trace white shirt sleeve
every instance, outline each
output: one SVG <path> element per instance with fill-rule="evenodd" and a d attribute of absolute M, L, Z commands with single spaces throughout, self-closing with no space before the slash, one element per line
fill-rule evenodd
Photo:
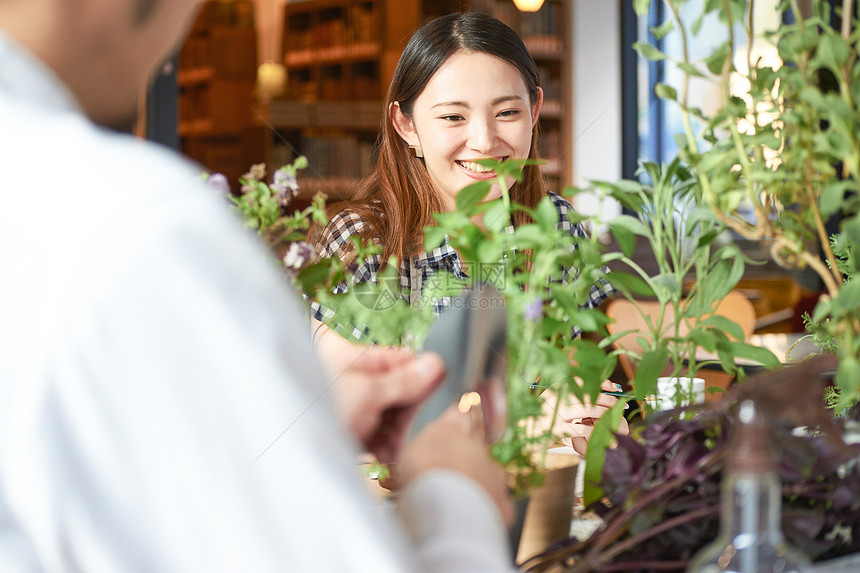
<path fill-rule="evenodd" d="M 424 571 L 439 571 L 467 573 L 514 571 L 506 530 L 502 527 L 502 521 L 490 497 L 473 482 L 460 474 L 445 470 L 436 470 L 422 475 L 399 496 L 398 509 L 408 533 L 415 544 L 418 556 Z"/>

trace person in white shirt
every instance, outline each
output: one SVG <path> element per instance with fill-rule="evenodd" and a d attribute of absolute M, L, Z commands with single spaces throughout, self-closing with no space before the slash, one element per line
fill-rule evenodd
<path fill-rule="evenodd" d="M 60 572 L 315 571 L 511 571 L 505 528 L 512 514 L 503 475 L 463 417 L 451 411 L 400 450 L 405 420 L 443 378 L 439 357 L 373 348 L 340 378 L 328 381 L 317 363 L 300 303 L 273 266 L 265 251 L 198 179 L 199 169 L 171 152 L 100 126 L 124 125 L 149 77 L 174 47 L 195 14 L 197 0 L 0 0 L 0 467 L 0 570 L 4 573 Z M 399 462 L 398 515 L 381 510 L 358 473 L 355 460 L 363 448 Z"/>

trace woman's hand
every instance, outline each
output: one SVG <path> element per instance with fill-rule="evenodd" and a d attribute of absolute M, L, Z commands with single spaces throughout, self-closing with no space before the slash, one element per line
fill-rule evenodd
<path fill-rule="evenodd" d="M 601 393 L 593 405 L 587 396 L 584 403 L 579 401 L 573 396 L 568 396 L 567 401 L 558 405 L 558 410 L 554 411 L 558 397 L 548 390 L 541 396 L 545 398 L 543 405 L 546 419 L 536 423 L 535 429 L 540 432 L 552 427 L 553 434 L 566 436 L 562 441 L 580 454 L 585 455 L 587 444 L 593 430 L 594 425 L 599 418 L 618 402 L 617 398 Z M 629 430 L 627 421 L 622 417 L 618 433 L 626 435 Z M 602 390 L 613 391 L 618 389 L 616 385 L 607 380 L 601 386 Z"/>

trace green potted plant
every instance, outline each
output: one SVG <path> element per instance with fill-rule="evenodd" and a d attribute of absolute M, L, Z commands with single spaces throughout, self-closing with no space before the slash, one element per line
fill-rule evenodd
<path fill-rule="evenodd" d="M 770 388 L 760 397 L 771 409 L 773 441 L 778 450 L 783 486 L 783 532 L 815 561 L 857 552 L 856 504 L 839 502 L 841 493 L 858 492 L 857 463 L 847 463 L 857 454 L 837 448 L 817 431 L 800 437 L 790 431 L 798 424 L 819 430 L 830 424 L 855 423 L 858 395 L 858 288 L 853 278 L 859 260 L 853 246 L 860 228 L 857 197 L 859 92 L 854 81 L 860 74 L 854 4 L 849 1 L 841 4 L 842 25 L 833 28 L 829 3 L 812 1 L 810 13 L 801 10 L 800 2 L 779 2 L 779 11 L 789 23 L 767 32 L 756 29 L 754 0 L 705 1 L 690 22 L 680 15 L 693 5 L 683 0 L 666 0 L 668 19 L 652 31 L 656 37 L 678 33 L 683 56 L 675 61 L 652 44 L 638 44 L 636 49 L 649 60 L 666 60 L 683 72 L 678 85 L 658 85 L 657 95 L 680 106 L 684 129 L 676 138 L 680 155 L 700 191 L 696 202 L 738 236 L 769 241 L 773 259 L 791 268 L 811 267 L 827 289 L 809 320 L 809 330 L 825 350 L 836 354 L 835 360 L 805 363 L 740 385 L 736 391 L 756 393 L 756 388 Z M 525 565 L 536 571 L 561 565 L 572 571 L 627 571 L 683 569 L 691 555 L 715 536 L 718 519 L 718 493 L 735 395 L 686 419 L 669 416 L 653 417 L 632 428 L 630 437 L 619 438 L 619 448 L 609 452 L 599 480 L 608 503 L 591 506 L 603 515 L 606 524 L 587 540 L 570 539 Z M 720 19 L 728 39 L 699 62 L 689 59 L 689 39 L 707 17 Z M 689 104 L 690 81 L 694 78 L 713 80 L 721 93 L 721 104 L 709 115 Z M 782 61 L 779 66 L 758 56 L 752 49 L 737 49 L 737 31 L 766 42 Z M 839 408 L 825 412 L 820 373 L 836 368 L 836 383 L 833 402 Z M 828 219 L 836 215 L 841 219 L 839 235 L 828 234 Z M 648 12 L 649 0 L 633 1 L 640 16 Z"/>
<path fill-rule="evenodd" d="M 860 237 L 860 202 L 857 195 L 860 172 L 860 96 L 855 81 L 860 71 L 856 38 L 857 23 L 853 1 L 844 1 L 834 14 L 842 19 L 838 30 L 831 25 L 834 15 L 828 2 L 814 0 L 808 13 L 798 1 L 779 2 L 780 21 L 793 21 L 768 31 L 753 19 L 756 1 L 705 2 L 698 18 L 690 24 L 679 16 L 683 1 L 666 2 L 671 18 L 654 33 L 678 33 L 684 48 L 683 57 L 675 62 L 684 77 L 679 86 L 658 86 L 658 95 L 679 105 L 685 129 L 677 138 L 681 156 L 691 167 L 702 189 L 701 201 L 726 226 L 741 237 L 769 241 L 772 258 L 786 268 L 812 268 L 826 290 L 810 319 L 810 328 L 821 346 L 837 351 L 840 359 L 836 380 L 838 406 L 844 408 L 860 399 L 860 286 L 850 279 L 860 262 L 852 246 Z M 701 61 L 691 61 L 686 48 L 690 34 L 695 33 L 703 18 L 718 16 L 725 25 L 727 40 Z M 707 78 L 717 84 L 721 100 L 716 110 L 708 115 L 688 103 L 690 79 Z M 751 47 L 753 39 L 778 58 L 763 58 L 760 51 L 736 48 L 735 32 L 742 29 Z M 652 60 L 669 58 L 652 45 L 638 44 L 639 53 Z M 633 2 L 639 14 L 645 14 L 650 1 Z M 839 219 L 839 234 L 830 234 L 827 222 Z"/>
<path fill-rule="evenodd" d="M 521 489 L 525 489 L 541 467 L 534 455 L 561 438 L 550 431 L 535 432 L 532 420 L 545 415 L 547 398 L 553 411 L 570 396 L 595 399 L 602 384 L 614 370 L 619 354 L 626 353 L 637 365 L 634 387 L 640 401 L 656 393 L 657 379 L 669 363 L 674 374 L 694 374 L 699 365 L 694 358 L 698 345 L 717 354 L 727 370 L 734 372 L 734 356 L 744 354 L 771 365 L 777 363 L 772 354 L 741 344 L 735 324 L 712 313 L 713 303 L 734 286 L 743 271 L 743 259 L 734 246 L 714 244 L 723 227 L 706 210 L 685 208 L 697 195 L 698 184 L 678 160 L 666 166 L 643 165 L 652 182 L 595 183 L 597 193 L 618 199 L 634 213 L 606 222 L 622 250 L 609 252 L 596 236 L 576 237 L 558 228 L 556 211 L 548 197 L 533 210 L 512 202 L 506 190 L 496 201 L 483 201 L 494 182 L 504 188 L 507 177 L 519 178 L 524 161 L 484 162 L 498 173 L 496 179 L 462 189 L 453 212 L 437 214 L 437 225 L 424 230 L 428 250 L 447 238 L 466 260 L 495 271 L 480 274 L 503 293 L 513 342 L 509 348 L 508 401 L 509 409 L 505 435 L 494 447 L 495 457 L 517 477 Z M 393 260 L 375 284 L 352 285 L 345 294 L 333 294 L 335 284 L 351 280 L 350 271 L 336 258 L 310 262 L 309 258 L 289 255 L 308 245 L 298 240 L 310 217 L 321 223 L 325 218 L 321 199 L 303 213 L 285 215 L 282 202 L 272 199 L 283 185 L 262 183 L 260 174 L 251 173 L 243 179 L 243 194 L 233 200 L 245 221 L 265 237 L 293 239 L 284 261 L 303 293 L 338 311 L 330 326 L 350 337 L 354 325 L 362 325 L 361 341 L 419 347 L 436 317 L 431 307 L 441 297 L 455 295 L 468 285 L 452 276 L 439 276 L 426 287 L 420 304 L 408 304 L 397 291 Z M 641 295 L 652 296 L 672 311 L 672 320 L 658 320 L 649 336 L 644 332 L 642 352 L 616 350 L 606 328 L 609 320 L 603 310 L 583 308 L 593 282 L 606 279 L 633 302 Z M 623 411 L 621 406 L 604 419 L 589 443 L 589 477 L 599 476 L 602 454 L 613 441 Z M 651 277 L 631 258 L 635 238 L 651 242 L 661 273 Z M 532 223 L 507 231 L 513 212 L 527 210 Z M 571 223 L 602 224 L 599 220 L 573 214 Z M 358 259 L 376 251 L 372 246 L 356 245 Z M 682 281 L 690 275 L 695 279 L 689 293 L 682 294 Z M 627 266 L 607 274 L 607 264 Z M 483 215 L 484 226 L 474 223 L 477 215 Z M 596 335 L 580 338 L 579 331 Z M 568 195 L 581 191 L 570 187 Z M 287 172 L 294 177 L 296 165 Z"/>

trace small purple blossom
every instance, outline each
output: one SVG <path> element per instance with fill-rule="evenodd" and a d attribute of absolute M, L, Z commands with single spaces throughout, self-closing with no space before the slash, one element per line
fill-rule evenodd
<path fill-rule="evenodd" d="M 313 246 L 307 242 L 303 241 L 292 242 L 289 248 L 283 259 L 284 266 L 290 269 L 299 270 L 310 260 L 314 253 Z"/>
<path fill-rule="evenodd" d="M 526 304 L 523 311 L 523 315 L 526 321 L 536 322 L 542 318 L 543 314 L 543 302 L 540 298 L 536 298 Z"/>
<path fill-rule="evenodd" d="M 215 173 L 208 176 L 206 180 L 207 185 L 217 193 L 224 196 L 230 195 L 231 192 L 230 185 L 225 175 L 219 173 Z"/>
<path fill-rule="evenodd" d="M 299 187 L 296 175 L 287 168 L 284 167 L 275 171 L 273 183 L 271 188 L 277 195 L 282 206 L 288 205 L 293 198 L 297 195 Z"/>

